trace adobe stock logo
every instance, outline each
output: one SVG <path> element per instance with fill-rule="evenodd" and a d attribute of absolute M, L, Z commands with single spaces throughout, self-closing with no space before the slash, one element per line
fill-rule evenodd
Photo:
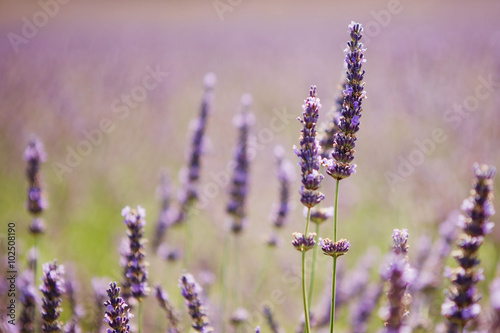
<path fill-rule="evenodd" d="M 70 2 L 70 0 L 49 0 L 45 1 L 39 1 L 38 4 L 41 9 L 37 11 L 32 15 L 31 19 L 25 16 L 20 20 L 24 23 L 21 28 L 20 34 L 13 32 L 8 32 L 7 37 L 15 53 L 18 54 L 20 50 L 20 45 L 26 44 L 38 35 L 40 29 L 47 25 L 50 19 L 55 17 L 59 12 L 61 4 L 62 6 Z"/>

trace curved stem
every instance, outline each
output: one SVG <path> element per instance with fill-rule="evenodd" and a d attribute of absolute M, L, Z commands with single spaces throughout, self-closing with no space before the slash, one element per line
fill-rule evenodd
<path fill-rule="evenodd" d="M 313 250 L 313 255 L 311 271 L 311 276 L 310 280 L 308 298 L 309 304 L 312 304 L 312 297 L 314 282 L 315 277 L 315 273 L 316 259 L 318 250 L 318 246 L 315 246 Z M 315 229 L 316 235 L 316 244 L 318 240 L 319 230 L 319 223 L 316 223 L 316 231 Z"/>
<path fill-rule="evenodd" d="M 333 330 L 335 318 L 335 307 L 336 289 L 335 291 L 336 283 L 336 270 L 337 258 L 336 255 L 333 259 L 333 263 L 332 284 L 332 297 L 331 306 L 330 329 L 330 333 L 333 333 Z M 334 232 L 333 241 L 336 242 L 337 240 L 337 233 L 338 211 L 338 202 L 339 186 L 340 180 L 337 179 L 336 184 L 335 196 L 334 211 Z"/>

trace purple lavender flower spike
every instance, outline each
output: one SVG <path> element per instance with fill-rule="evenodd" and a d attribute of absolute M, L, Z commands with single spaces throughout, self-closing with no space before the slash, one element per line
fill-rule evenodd
<path fill-rule="evenodd" d="M 27 207 L 32 214 L 39 214 L 47 207 L 47 203 L 42 194 L 40 170 L 40 164 L 46 160 L 46 154 L 42 142 L 36 138 L 32 138 L 28 144 L 24 152 L 24 158 L 28 165 L 26 171 L 29 185 Z"/>
<path fill-rule="evenodd" d="M 19 324 L 21 333 L 31 333 L 35 332 L 35 322 L 34 324 L 35 317 L 36 297 L 37 295 L 35 287 L 32 283 L 33 279 L 33 272 L 29 270 L 23 273 L 20 280 L 19 290 L 20 294 L 20 302 L 22 306 L 21 312 L 19 316 Z"/>
<path fill-rule="evenodd" d="M 481 306 L 477 303 L 480 298 L 477 291 L 476 284 L 484 278 L 482 271 L 479 267 L 478 251 L 483 242 L 485 237 L 492 229 L 494 223 L 489 221 L 489 217 L 495 213 L 492 203 L 493 178 L 497 170 L 491 166 L 477 164 L 473 166 L 475 181 L 470 197 L 463 202 L 462 207 L 464 218 L 459 221 L 461 232 L 456 243 L 458 250 L 452 252 L 452 255 L 459 265 L 454 269 L 447 268 L 446 273 L 452 284 L 446 293 L 446 297 L 441 309 L 441 314 L 447 318 L 447 332 L 457 332 L 478 316 L 481 311 Z"/>
<path fill-rule="evenodd" d="M 280 198 L 279 203 L 276 208 L 273 217 L 273 223 L 276 228 L 281 228 L 285 225 L 290 209 L 290 185 L 291 181 L 295 178 L 291 164 L 284 156 L 285 154 L 283 146 L 275 146 L 274 152 L 277 162 L 278 173 L 278 177 L 280 184 Z"/>
<path fill-rule="evenodd" d="M 149 291 L 147 280 L 148 273 L 146 267 L 144 243 L 143 235 L 146 222 L 144 219 L 145 215 L 145 210 L 139 205 L 136 210 L 126 206 L 122 211 L 122 215 L 124 218 L 124 222 L 128 229 L 127 233 L 129 241 L 129 251 L 126 257 L 127 262 L 125 274 L 126 279 L 130 285 L 130 291 L 132 296 L 139 302 L 148 295 Z"/>
<path fill-rule="evenodd" d="M 360 118 L 362 114 L 362 102 L 365 97 L 364 84 L 362 81 L 365 73 L 362 69 L 362 65 L 365 61 L 364 56 L 365 49 L 360 41 L 362 36 L 363 29 L 361 25 L 352 21 L 349 26 L 351 41 L 348 42 L 346 61 L 347 73 L 345 88 L 343 92 L 343 105 L 341 111 L 341 115 L 338 124 L 339 130 L 335 133 L 332 160 L 325 161 L 324 165 L 327 169 L 327 173 L 335 179 L 340 180 L 348 177 L 355 172 L 356 165 L 351 163 L 354 158 L 356 135 L 359 129 L 360 122 Z"/>
<path fill-rule="evenodd" d="M 61 313 L 61 296 L 65 291 L 64 284 L 65 286 L 64 277 L 64 269 L 62 265 L 58 266 L 56 261 L 53 263 L 47 263 L 43 265 L 43 269 L 42 284 L 39 288 L 43 295 L 42 304 L 42 316 L 43 324 L 42 326 L 43 332 L 61 332 L 61 325 L 58 319 Z"/>
<path fill-rule="evenodd" d="M 202 101 L 199 117 L 192 122 L 191 126 L 194 131 L 188 159 L 188 167 L 182 170 L 181 174 L 183 179 L 183 185 L 179 194 L 180 207 L 177 215 L 172 223 L 179 224 L 184 222 L 191 206 L 193 206 L 198 199 L 198 184 L 200 176 L 201 164 L 201 158 L 204 152 L 204 145 L 208 116 L 211 112 L 213 95 L 213 89 L 217 81 L 215 74 L 211 73 L 207 73 L 204 78 L 205 92 Z"/>
<path fill-rule="evenodd" d="M 196 282 L 191 274 L 186 273 L 182 275 L 179 281 L 179 286 L 181 289 L 181 293 L 185 300 L 185 303 L 188 309 L 193 322 L 192 326 L 195 330 L 200 332 L 205 333 L 213 332 L 213 328 L 210 325 L 208 318 L 206 314 L 206 310 L 201 302 L 200 296 L 202 289 L 197 282 Z"/>
<path fill-rule="evenodd" d="M 179 325 L 179 319 L 177 315 L 174 310 L 167 293 L 162 289 L 160 285 L 155 285 L 155 296 L 160 306 L 165 313 L 167 317 L 169 323 L 169 327 L 167 331 L 169 333 L 178 333 L 182 332 Z"/>
<path fill-rule="evenodd" d="M 411 302 L 411 297 L 407 292 L 408 287 L 414 278 L 414 272 L 411 268 L 408 262 L 407 253 L 408 245 L 407 247 L 408 233 L 406 229 L 401 230 L 395 229 L 393 233 L 393 250 L 387 258 L 387 263 L 381 272 L 382 279 L 389 282 L 390 286 L 387 294 L 389 303 L 386 309 L 385 320 L 385 332 L 398 332 L 408 328 L 407 320 L 409 313 L 407 310 Z"/>
<path fill-rule="evenodd" d="M 106 309 L 104 316 L 104 320 L 112 328 L 107 330 L 107 333 L 129 333 L 130 331 L 129 321 L 133 316 L 130 312 L 130 308 L 123 300 L 120 296 L 120 289 L 115 282 L 110 284 L 110 287 L 107 291 L 108 296 L 108 300 L 105 301 L 104 305 Z"/>
<path fill-rule="evenodd" d="M 325 197 L 319 190 L 323 176 L 319 171 L 321 160 L 320 154 L 321 147 L 316 137 L 317 135 L 316 126 L 321 105 L 316 93 L 316 86 L 311 86 L 310 93 L 303 106 L 303 118 L 297 118 L 303 126 L 300 139 L 300 149 L 294 146 L 294 152 L 300 159 L 299 165 L 301 166 L 302 186 L 300 191 L 302 204 L 308 208 L 312 208 L 321 202 Z"/>
<path fill-rule="evenodd" d="M 274 333 L 279 333 L 281 332 L 281 328 L 280 327 L 276 321 L 274 317 L 273 313 L 270 307 L 266 306 L 264 306 L 263 311 L 266 318 L 266 320 L 271 332 Z"/>
<path fill-rule="evenodd" d="M 232 219 L 231 231 L 236 234 L 242 231 L 245 225 L 246 219 L 246 200 L 248 192 L 249 160 L 248 150 L 249 130 L 254 121 L 254 115 L 248 111 L 253 100 L 250 95 L 246 94 L 241 98 L 242 106 L 242 111 L 234 120 L 234 124 L 239 130 L 239 137 L 235 152 L 234 158 L 236 166 L 235 167 L 229 190 L 230 198 L 225 210 L 231 215 Z"/>

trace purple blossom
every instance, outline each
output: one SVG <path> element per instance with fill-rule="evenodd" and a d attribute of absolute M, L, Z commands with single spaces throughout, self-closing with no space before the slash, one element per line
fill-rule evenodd
<path fill-rule="evenodd" d="M 24 152 L 24 158 L 27 163 L 26 175 L 28 179 L 27 208 L 29 212 L 35 215 L 40 213 L 47 208 L 47 203 L 42 190 L 42 182 L 40 174 L 40 166 L 46 159 L 46 154 L 42 142 L 36 138 L 32 138 L 29 142 Z"/>
<path fill-rule="evenodd" d="M 334 257 L 338 257 L 343 255 L 349 251 L 350 245 L 349 241 L 345 239 L 339 239 L 341 240 L 335 242 L 327 238 L 323 240 L 320 240 L 320 245 L 324 254 L 330 256 Z"/>
<path fill-rule="evenodd" d="M 315 239 L 316 235 L 316 233 L 310 233 L 306 236 L 303 234 L 298 232 L 294 232 L 293 234 L 294 238 L 292 242 L 292 244 L 295 248 L 297 250 L 301 252 L 304 252 L 309 250 L 313 248 L 316 243 Z"/>
<path fill-rule="evenodd" d="M 182 275 L 179 281 L 179 286 L 181 289 L 181 293 L 185 300 L 185 303 L 188 309 L 188 311 L 193 321 L 192 326 L 195 330 L 200 332 L 205 333 L 213 332 L 213 328 L 211 327 L 207 316 L 205 307 L 201 303 L 200 295 L 202 291 L 202 289 L 197 282 L 196 282 L 191 274 L 186 273 Z"/>
<path fill-rule="evenodd" d="M 310 93 L 303 106 L 303 119 L 297 118 L 303 126 L 300 139 L 300 150 L 294 145 L 293 150 L 300 159 L 299 165 L 301 166 L 302 182 L 302 186 L 299 192 L 301 195 L 301 201 L 305 207 L 311 208 L 317 205 L 324 199 L 324 195 L 318 190 L 324 177 L 319 172 L 321 161 L 321 156 L 319 155 L 321 148 L 317 138 L 316 125 L 321 105 L 316 93 L 316 86 L 311 86 Z"/>
<path fill-rule="evenodd" d="M 120 296 L 120 289 L 115 282 L 110 284 L 110 287 L 107 291 L 108 296 L 108 300 L 105 301 L 104 306 L 106 309 L 104 316 L 104 320 L 112 328 L 107 330 L 107 333 L 129 333 L 130 331 L 129 321 L 133 316 L 130 312 L 130 308 L 123 300 Z"/>
<path fill-rule="evenodd" d="M 362 68 L 362 65 L 365 61 L 363 44 L 359 42 L 362 36 L 363 29 L 361 25 L 352 21 L 349 27 L 351 41 L 348 42 L 347 53 L 345 61 L 347 67 L 345 88 L 343 91 L 343 104 L 340 112 L 341 114 L 338 124 L 339 129 L 335 134 L 333 147 L 332 160 L 324 162 L 328 174 L 335 179 L 340 180 L 348 177 L 355 172 L 355 165 L 351 163 L 354 158 L 356 135 L 359 129 L 360 122 L 360 118 L 362 114 L 362 100 L 366 97 L 364 89 L 363 77 L 365 72 Z"/>
<path fill-rule="evenodd" d="M 169 325 L 168 333 L 177 333 L 181 332 L 179 324 L 179 319 L 177 315 L 174 310 L 167 293 L 162 289 L 160 285 L 155 285 L 155 296 L 161 309 L 164 311 L 167 317 Z"/>
<path fill-rule="evenodd" d="M 43 265 L 42 285 L 39 287 L 43 295 L 42 304 L 42 316 L 43 324 L 42 326 L 43 332 L 61 332 L 61 324 L 58 320 L 62 310 L 61 305 L 62 300 L 61 297 L 65 291 L 64 272 L 63 266 L 58 266 L 56 261 L 53 263 L 47 263 Z"/>

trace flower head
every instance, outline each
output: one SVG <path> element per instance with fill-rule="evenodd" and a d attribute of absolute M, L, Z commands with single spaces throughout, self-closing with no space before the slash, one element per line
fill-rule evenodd
<path fill-rule="evenodd" d="M 58 266 L 57 262 L 52 263 L 47 263 L 43 265 L 42 285 L 39 287 L 43 295 L 42 313 L 43 327 L 43 332 L 57 332 L 61 330 L 61 325 L 58 319 L 62 311 L 61 306 L 62 301 L 61 296 L 65 292 L 64 269 L 62 265 Z"/>
<path fill-rule="evenodd" d="M 292 242 L 292 244 L 298 251 L 303 252 L 307 251 L 313 248 L 316 243 L 315 239 L 316 235 L 316 233 L 310 233 L 306 236 L 303 234 L 298 232 L 294 232 L 296 233 L 293 233 L 294 238 Z"/>
<path fill-rule="evenodd" d="M 186 273 L 182 275 L 179 281 L 179 285 L 181 289 L 182 296 L 183 296 L 190 315 L 193 321 L 192 326 L 195 330 L 200 332 L 205 333 L 213 332 L 213 328 L 211 327 L 207 316 L 205 307 L 201 303 L 200 295 L 202 291 L 202 289 L 191 274 Z"/>
<path fill-rule="evenodd" d="M 129 333 L 130 331 L 129 321 L 134 316 L 130 313 L 130 309 L 126 302 L 120 297 L 120 289 L 115 282 L 110 284 L 110 287 L 107 291 L 108 296 L 108 300 L 105 301 L 104 305 L 106 309 L 104 316 L 104 320 L 112 328 L 107 330 L 108 333 Z"/>
<path fill-rule="evenodd" d="M 27 163 L 27 167 L 26 172 L 28 180 L 28 193 L 27 208 L 30 213 L 35 214 L 39 214 L 48 206 L 42 190 L 42 182 L 40 174 L 40 166 L 46 159 L 46 154 L 42 142 L 38 139 L 33 137 L 29 142 L 24 152 L 24 158 Z"/>
<path fill-rule="evenodd" d="M 300 149 L 294 146 L 294 151 L 300 159 L 299 165 L 301 166 L 302 182 L 302 186 L 299 192 L 301 195 L 301 201 L 303 205 L 310 208 L 315 206 L 324 199 L 324 195 L 319 190 L 323 176 L 319 172 L 321 161 L 320 153 L 321 149 L 319 142 L 317 139 L 316 125 L 318 118 L 318 113 L 321 106 L 320 101 L 316 93 L 316 86 L 311 86 L 310 93 L 303 106 L 303 118 L 298 119 L 303 126 L 300 139 Z"/>
<path fill-rule="evenodd" d="M 310 219 L 312 223 L 320 224 L 324 222 L 333 217 L 334 213 L 334 208 L 335 207 L 332 206 L 328 207 L 324 207 L 320 208 L 314 207 L 316 208 L 311 209 L 310 215 Z M 305 210 L 303 211 L 307 214 Z"/>
<path fill-rule="evenodd" d="M 343 255 L 349 251 L 350 245 L 349 241 L 345 239 L 340 239 L 339 241 L 335 242 L 327 238 L 320 241 L 320 245 L 324 254 L 330 256 L 334 257 L 338 257 Z"/>

